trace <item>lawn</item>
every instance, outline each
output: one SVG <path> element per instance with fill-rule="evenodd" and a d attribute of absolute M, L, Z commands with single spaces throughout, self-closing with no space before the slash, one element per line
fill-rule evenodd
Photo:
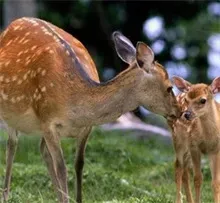
<path fill-rule="evenodd" d="M 86 158 L 83 179 L 84 186 L 83 189 L 83 198 L 85 203 L 169 203 L 174 202 L 175 190 L 173 163 L 174 157 L 173 148 L 170 140 L 163 139 L 157 136 L 152 136 L 146 139 L 137 139 L 130 133 L 106 132 L 96 128 L 93 132 L 88 143 L 86 151 Z M 41 158 L 39 151 L 39 137 L 33 137 L 21 136 L 19 140 L 19 145 L 13 169 L 12 188 L 9 203 L 52 203 L 57 202 L 46 168 Z M 75 177 L 73 165 L 75 146 L 75 141 L 72 139 L 63 139 L 62 144 L 68 169 L 68 181 L 71 200 L 70 202 L 74 202 L 74 181 Z M 204 181 L 202 191 L 203 202 L 207 203 L 212 202 L 211 179 L 207 160 L 203 159 L 203 167 Z M 2 131 L 0 138 L 0 185 L 3 185 L 3 179 L 5 168 L 5 152 L 6 134 Z"/>

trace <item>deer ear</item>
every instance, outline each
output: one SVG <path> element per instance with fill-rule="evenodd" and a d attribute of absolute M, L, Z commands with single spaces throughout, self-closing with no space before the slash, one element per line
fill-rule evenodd
<path fill-rule="evenodd" d="M 136 50 L 131 41 L 121 33 L 117 31 L 115 31 L 112 35 L 112 36 L 114 43 L 117 54 L 122 60 L 128 64 L 131 64 L 135 59 Z"/>
<path fill-rule="evenodd" d="M 215 94 L 220 92 L 220 77 L 216 77 L 218 78 L 215 78 L 210 86 L 212 93 Z"/>
<path fill-rule="evenodd" d="M 145 64 L 146 69 L 147 68 L 150 68 L 152 63 L 153 63 L 154 59 L 154 54 L 150 47 L 148 47 L 145 43 L 141 42 L 138 42 L 136 46 L 136 59 L 139 66 L 140 67 L 142 68 Z"/>
<path fill-rule="evenodd" d="M 172 79 L 171 79 L 175 86 L 182 92 L 186 92 L 190 89 L 191 85 L 191 83 L 187 81 L 182 78 L 177 76 L 173 76 Z"/>

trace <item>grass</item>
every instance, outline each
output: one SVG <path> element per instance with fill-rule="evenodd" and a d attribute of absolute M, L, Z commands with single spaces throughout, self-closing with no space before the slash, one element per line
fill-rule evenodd
<path fill-rule="evenodd" d="M 86 158 L 83 176 L 83 198 L 85 203 L 174 203 L 175 189 L 173 165 L 174 156 L 172 144 L 168 141 L 154 136 L 148 139 L 137 139 L 127 133 L 123 135 L 116 132 L 104 132 L 99 129 L 95 129 L 92 134 L 88 143 L 86 151 Z M 13 172 L 12 185 L 9 203 L 52 203 L 57 202 L 45 165 L 44 165 L 39 152 L 39 137 L 20 136 L 19 145 L 14 165 Z M 74 202 L 74 183 L 75 177 L 73 164 L 75 148 L 75 141 L 72 139 L 63 139 L 62 144 L 68 169 L 68 180 L 71 202 Z M 212 202 L 211 181 L 209 169 L 206 159 L 203 160 L 203 167 L 204 181 L 202 191 L 203 202 L 207 203 Z M 2 133 L 0 144 L 0 185 L 3 185 L 3 180 L 5 169 L 5 152 L 6 134 Z"/>

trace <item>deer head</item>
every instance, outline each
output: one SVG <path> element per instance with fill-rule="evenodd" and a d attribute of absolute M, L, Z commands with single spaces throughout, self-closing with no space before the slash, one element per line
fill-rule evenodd
<path fill-rule="evenodd" d="M 212 85 L 200 84 L 196 84 L 194 85 L 180 77 L 174 76 L 172 80 L 176 86 L 181 92 L 185 92 L 186 93 L 185 98 L 185 103 L 187 106 L 186 110 L 183 115 L 187 120 L 192 120 L 201 116 L 206 115 L 210 112 L 212 112 L 214 99 L 214 94 L 219 93 L 220 91 L 220 77 L 215 78 L 211 84 Z"/>
<path fill-rule="evenodd" d="M 139 80 L 133 95 L 138 101 L 139 105 L 141 105 L 153 112 L 164 116 L 165 117 L 180 117 L 180 110 L 177 104 L 177 102 L 172 90 L 172 86 L 171 82 L 168 77 L 168 74 L 164 67 L 158 63 L 154 61 L 154 54 L 152 50 L 145 43 L 141 42 L 137 42 L 136 49 L 133 45 L 130 40 L 119 32 L 113 32 L 113 39 L 115 46 L 116 51 L 118 55 L 124 62 L 128 64 L 130 68 L 137 69 L 141 76 Z"/>

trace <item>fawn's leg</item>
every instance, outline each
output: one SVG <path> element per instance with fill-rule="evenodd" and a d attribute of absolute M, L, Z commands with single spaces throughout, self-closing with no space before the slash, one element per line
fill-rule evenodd
<path fill-rule="evenodd" d="M 201 203 L 201 187 L 203 179 L 203 178 L 201 170 L 201 155 L 200 151 L 194 150 L 192 151 L 191 152 L 192 160 L 193 164 L 194 178 L 194 183 L 196 199 L 195 200 L 196 203 Z"/>
<path fill-rule="evenodd" d="M 212 179 L 212 185 L 214 196 L 214 202 L 216 203 L 220 203 L 220 152 L 216 153 L 218 154 L 214 154 L 209 156 L 211 165 Z"/>
<path fill-rule="evenodd" d="M 8 200 L 8 198 L 10 187 L 11 178 L 12 172 L 12 168 L 13 162 L 17 147 L 18 140 L 17 131 L 11 128 L 9 128 L 8 131 L 8 139 L 7 143 L 6 160 L 6 172 L 4 184 L 3 193 L 3 200 L 6 201 Z"/>
<path fill-rule="evenodd" d="M 46 144 L 47 149 L 51 157 L 47 163 L 47 164 L 51 165 L 48 168 L 49 172 L 52 177 L 53 184 L 55 184 L 55 187 L 58 188 L 58 195 L 59 199 L 62 199 L 61 203 L 69 203 L 68 194 L 67 177 L 67 173 L 65 163 L 63 157 L 63 153 L 61 148 L 60 143 L 59 137 L 55 134 L 51 132 L 46 132 L 44 137 Z"/>
<path fill-rule="evenodd" d="M 175 166 L 175 174 L 176 190 L 176 201 L 174 202 L 179 203 L 181 203 L 182 202 L 181 197 L 182 182 L 183 170 L 182 163 L 180 163 L 180 162 L 176 157 Z"/>
<path fill-rule="evenodd" d="M 183 181 L 182 179 L 184 188 L 186 195 L 186 199 L 188 203 L 194 203 L 194 202 L 191 190 L 190 183 L 190 172 L 188 167 L 186 167 L 184 168 L 183 177 Z"/>
<path fill-rule="evenodd" d="M 82 175 L 84 163 L 84 157 L 86 145 L 91 129 L 90 127 L 88 128 L 84 128 L 82 132 L 78 135 L 77 145 L 76 152 L 75 168 L 76 178 L 76 201 L 77 203 L 81 203 L 82 201 Z"/>
<path fill-rule="evenodd" d="M 63 200 L 62 194 L 61 194 L 59 190 L 60 190 L 60 188 L 58 180 L 56 176 L 56 173 L 54 169 L 52 157 L 51 156 L 46 145 L 45 139 L 43 137 L 41 140 L 40 149 L 42 156 L 45 162 L 50 176 L 54 187 L 57 192 L 58 196 L 59 203 L 60 202 L 64 201 Z"/>

